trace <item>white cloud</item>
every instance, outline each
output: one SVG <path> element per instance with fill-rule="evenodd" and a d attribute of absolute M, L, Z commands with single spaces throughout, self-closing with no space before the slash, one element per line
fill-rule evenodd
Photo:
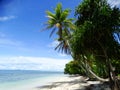
<path fill-rule="evenodd" d="M 1 18 L 0 16 L 0 21 L 5 21 L 9 20 L 14 19 L 17 17 L 15 16 L 2 16 Z"/>
<path fill-rule="evenodd" d="M 0 69 L 14 69 L 29 70 L 36 70 L 51 71 L 63 71 L 66 63 L 70 62 L 69 61 L 68 59 L 56 59 L 52 58 L 38 57 L 29 57 L 21 56 L 17 56 L 15 57 L 0 57 Z"/>
<path fill-rule="evenodd" d="M 120 0 L 108 0 L 108 2 L 111 6 L 112 7 L 116 6 L 120 8 Z"/>

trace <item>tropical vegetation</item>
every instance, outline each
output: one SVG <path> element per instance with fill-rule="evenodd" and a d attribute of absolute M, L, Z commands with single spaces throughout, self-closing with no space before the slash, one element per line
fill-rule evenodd
<path fill-rule="evenodd" d="M 74 74 L 79 74 L 88 76 L 90 78 L 95 78 L 101 81 L 107 81 L 106 77 L 107 78 L 110 78 L 109 79 L 111 90 L 120 90 L 120 86 L 118 82 L 118 78 L 116 78 L 120 73 L 120 42 L 119 44 L 120 36 L 120 9 L 116 7 L 111 7 L 107 2 L 107 0 L 84 0 L 76 7 L 75 12 L 76 20 L 73 22 L 74 19 L 68 17 L 70 10 L 68 9 L 63 10 L 62 8 L 62 4 L 60 2 L 55 9 L 54 13 L 47 11 L 47 15 L 48 19 L 46 26 L 47 25 L 46 29 L 48 29 L 52 30 L 50 37 L 56 30 L 57 40 L 60 44 L 54 50 L 58 49 L 58 51 L 61 51 L 72 56 L 73 60 L 68 63 L 65 68 L 65 73 Z"/>
<path fill-rule="evenodd" d="M 67 64 L 66 65 L 64 71 L 65 74 L 70 74 L 71 75 L 75 74 L 80 75 L 84 75 L 85 77 L 86 74 L 81 67 L 78 61 L 76 60 L 72 60 L 74 61 L 71 61 Z"/>

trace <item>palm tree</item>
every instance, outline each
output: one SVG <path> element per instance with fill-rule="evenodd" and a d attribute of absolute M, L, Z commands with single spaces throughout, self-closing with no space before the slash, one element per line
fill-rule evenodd
<path fill-rule="evenodd" d="M 68 35 L 66 32 L 65 34 L 65 29 L 62 34 L 62 39 L 61 40 L 57 39 L 59 42 L 59 43 L 55 48 L 55 50 L 59 49 L 57 50 L 60 51 L 63 53 L 67 54 L 71 54 L 70 46 L 70 42 L 69 41 L 71 37 L 71 35 Z"/>
<path fill-rule="evenodd" d="M 46 29 L 48 29 L 52 30 L 50 36 L 50 38 L 55 31 L 58 36 L 58 39 L 57 39 L 59 43 L 59 44 L 55 49 L 55 50 L 58 49 L 65 52 L 66 54 L 69 50 L 68 43 L 68 39 L 64 38 L 66 37 L 70 37 L 73 29 L 74 31 L 75 29 L 75 25 L 71 22 L 75 19 L 69 18 L 69 19 L 67 18 L 70 12 L 70 10 L 68 9 L 63 10 L 62 8 L 62 4 L 60 3 L 58 3 L 56 8 L 54 9 L 54 13 L 53 13 L 49 11 L 45 12 L 47 13 L 48 20 L 46 24 L 47 25 Z"/>

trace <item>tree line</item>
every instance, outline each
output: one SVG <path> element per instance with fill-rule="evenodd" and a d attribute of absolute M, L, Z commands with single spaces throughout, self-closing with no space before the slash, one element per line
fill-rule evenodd
<path fill-rule="evenodd" d="M 57 50 L 61 52 L 61 53 L 65 53 L 72 56 L 73 60 L 67 64 L 66 65 L 65 69 L 65 73 L 74 74 L 79 74 L 88 76 L 90 79 L 95 78 L 98 80 L 103 81 L 107 81 L 106 77 L 107 78 L 110 78 L 109 79 L 111 90 L 120 90 L 120 85 L 118 81 L 117 75 L 120 74 L 120 41 L 119 43 L 120 37 L 120 9 L 116 7 L 111 7 L 107 2 L 107 0 L 84 0 L 76 7 L 75 12 L 75 17 L 73 18 L 68 18 L 70 11 L 69 9 L 63 9 L 61 3 L 58 3 L 55 9 L 54 8 L 54 12 L 46 11 L 48 19 L 46 23 L 46 29 L 48 29 L 52 30 L 50 37 L 51 37 L 54 32 L 55 32 L 57 36 L 58 36 L 56 40 L 60 43 L 56 46 L 55 50 Z"/>

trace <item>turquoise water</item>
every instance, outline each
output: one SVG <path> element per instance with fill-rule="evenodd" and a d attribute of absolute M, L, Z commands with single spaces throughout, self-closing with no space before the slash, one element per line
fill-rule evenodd
<path fill-rule="evenodd" d="M 53 80 L 60 78 L 58 77 L 62 77 L 65 75 L 61 72 L 48 72 L 29 70 L 0 70 L 0 90 L 30 90 L 27 88 L 32 88 L 36 86 L 40 86 L 46 84 L 44 83 L 51 82 Z"/>

